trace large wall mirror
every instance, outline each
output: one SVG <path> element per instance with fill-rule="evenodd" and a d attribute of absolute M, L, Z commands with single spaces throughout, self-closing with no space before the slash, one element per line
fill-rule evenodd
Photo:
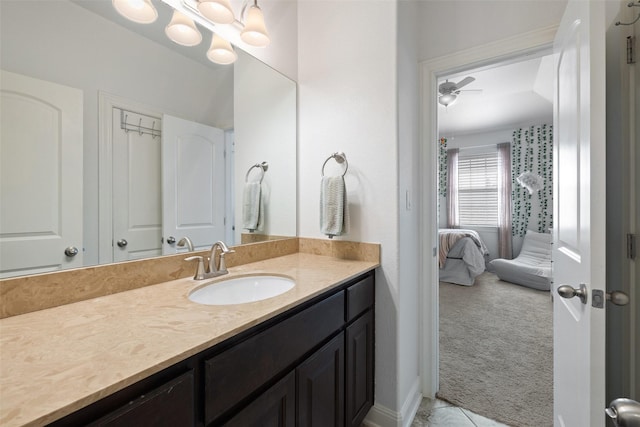
<path fill-rule="evenodd" d="M 188 245 L 177 245 L 186 236 L 197 250 L 209 247 L 217 239 L 232 245 L 296 235 L 296 83 L 236 47 L 238 59 L 233 65 L 218 65 L 208 61 L 205 54 L 212 34 L 202 28 L 203 40 L 200 46 L 188 48 L 174 44 L 163 35 L 173 9 L 162 2 L 153 0 L 160 18 L 151 25 L 131 23 L 114 12 L 111 0 L 47 0 L 41 1 L 1 0 L 0 5 L 1 132 L 0 149 L 0 278 L 170 254 L 188 250 Z M 254 181 L 261 181 L 259 203 L 248 207 L 260 211 L 259 227 L 247 226 L 247 199 L 243 195 Z"/>

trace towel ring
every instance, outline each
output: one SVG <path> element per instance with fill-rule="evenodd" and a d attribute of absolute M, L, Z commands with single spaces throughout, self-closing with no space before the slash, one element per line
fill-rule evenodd
<path fill-rule="evenodd" d="M 255 168 L 260 168 L 262 172 L 260 179 L 261 184 L 265 174 L 269 167 L 268 162 L 264 161 L 261 163 L 257 163 L 251 166 L 248 170 L 245 176 L 245 182 L 248 182 L 249 175 L 252 169 Z"/>
<path fill-rule="evenodd" d="M 329 160 L 333 158 L 339 164 L 345 163 L 344 164 L 345 167 L 342 176 L 343 177 L 345 176 L 348 169 L 348 162 L 346 158 L 346 156 L 344 152 L 336 152 L 332 154 L 324 161 L 321 171 L 321 176 L 324 177 L 324 170 L 325 166 Z"/>

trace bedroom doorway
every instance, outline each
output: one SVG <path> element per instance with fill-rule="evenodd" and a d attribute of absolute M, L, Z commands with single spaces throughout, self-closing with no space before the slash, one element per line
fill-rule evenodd
<path fill-rule="evenodd" d="M 550 234 L 552 205 L 553 58 L 547 49 L 535 53 L 443 75 L 438 80 L 438 227 L 440 236 L 439 253 L 439 343 L 440 353 L 438 398 L 477 414 L 510 425 L 551 425 L 553 421 L 553 349 L 552 304 L 549 296 L 551 268 Z M 527 233 L 524 258 L 540 249 L 546 255 L 523 266 L 509 262 L 504 265 L 517 268 L 496 274 L 493 260 L 514 258 L 520 254 Z M 529 191 L 519 184 L 526 174 L 537 181 Z M 546 277 L 526 276 L 533 269 L 545 269 Z M 529 249 L 535 238 L 540 240 L 533 252 Z"/>

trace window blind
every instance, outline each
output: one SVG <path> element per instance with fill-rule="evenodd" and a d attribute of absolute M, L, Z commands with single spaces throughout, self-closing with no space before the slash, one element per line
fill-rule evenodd
<path fill-rule="evenodd" d="M 484 226 L 497 227 L 498 223 L 498 158 L 497 151 L 479 154 L 464 154 L 461 150 L 458 162 L 458 198 L 459 220 L 461 226 Z"/>

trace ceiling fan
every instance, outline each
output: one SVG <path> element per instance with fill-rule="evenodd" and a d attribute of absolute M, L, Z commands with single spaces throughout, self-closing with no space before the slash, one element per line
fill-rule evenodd
<path fill-rule="evenodd" d="M 446 81 L 440 84 L 438 88 L 440 95 L 438 99 L 438 102 L 446 107 L 453 104 L 456 100 L 461 91 L 461 88 L 476 80 L 474 77 L 469 76 L 457 83 Z"/>

